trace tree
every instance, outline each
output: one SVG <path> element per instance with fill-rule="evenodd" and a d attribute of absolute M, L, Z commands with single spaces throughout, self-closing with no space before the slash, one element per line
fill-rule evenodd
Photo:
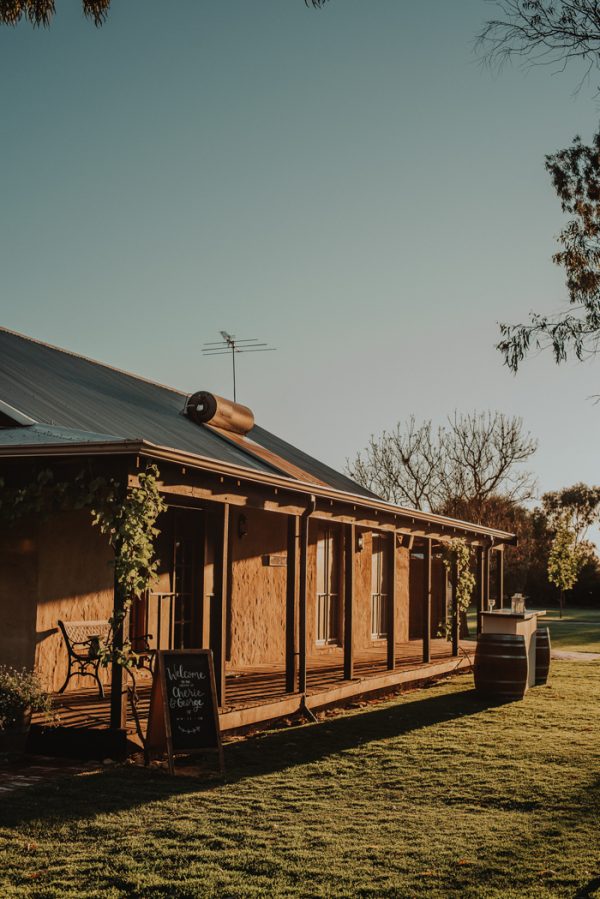
<path fill-rule="evenodd" d="M 585 145 L 577 136 L 570 147 L 546 157 L 546 165 L 563 209 L 571 218 L 559 236 L 560 250 L 553 257 L 554 262 L 565 269 L 570 308 L 556 315 L 532 314 L 526 323 L 500 325 L 501 339 L 497 346 L 509 368 L 515 373 L 531 348 L 552 350 L 556 363 L 564 362 L 572 352 L 579 361 L 597 352 L 600 335 L 600 133 L 596 133 L 590 145 Z M 498 15 L 487 22 L 478 37 L 477 44 L 485 62 L 496 67 L 515 59 L 530 65 L 545 64 L 561 70 L 574 61 L 582 62 L 587 66 L 583 81 L 594 68 L 600 68 L 600 5 L 597 0 L 494 0 Z"/>
<path fill-rule="evenodd" d="M 559 522 L 550 550 L 547 569 L 548 575 L 548 580 L 560 590 L 560 617 L 562 618 L 564 603 L 565 592 L 572 589 L 576 584 L 582 561 L 581 554 L 577 545 L 574 530 L 569 526 L 568 519 L 564 515 Z"/>
<path fill-rule="evenodd" d="M 551 348 L 557 363 L 565 361 L 571 351 L 579 361 L 597 352 L 600 338 L 600 130 L 594 136 L 591 146 L 584 145 L 579 137 L 575 138 L 571 147 L 546 157 L 546 166 L 560 200 L 563 211 L 572 216 L 558 238 L 561 248 L 553 257 L 553 261 L 565 270 L 570 309 L 556 315 L 532 314 L 528 323 L 514 325 L 500 324 L 502 338 L 497 347 L 504 356 L 505 363 L 515 373 L 532 346 L 538 349 Z"/>
<path fill-rule="evenodd" d="M 600 62 L 600 7 L 597 0 L 495 0 L 498 16 L 488 21 L 477 39 L 478 48 L 483 52 L 484 59 L 491 65 L 502 65 L 508 61 L 515 59 L 533 64 L 551 65 L 562 69 L 570 62 L 577 60 L 586 63 L 588 72 Z"/>
<path fill-rule="evenodd" d="M 419 509 L 441 512 L 450 509 L 455 501 L 468 501 L 474 516 L 479 516 L 487 499 L 500 493 L 510 501 L 523 502 L 533 496 L 535 482 L 532 473 L 519 469 L 535 452 L 538 443 L 528 433 L 524 433 L 521 419 L 497 413 L 455 414 L 435 431 L 430 420 L 418 425 L 414 416 L 404 423 L 398 423 L 394 431 L 371 437 L 368 446 L 351 462 L 347 462 L 348 473 L 356 481 L 389 501 Z"/>
<path fill-rule="evenodd" d="M 542 505 L 550 526 L 557 528 L 564 520 L 573 533 L 576 543 L 580 546 L 585 545 L 588 531 L 593 524 L 597 523 L 600 517 L 600 487 L 590 487 L 580 482 L 572 486 L 564 488 L 558 491 L 545 493 L 542 497 Z"/>
<path fill-rule="evenodd" d="M 507 594 L 519 592 L 532 596 L 541 601 L 543 595 L 548 592 L 547 581 L 547 563 L 552 537 L 544 512 L 538 508 L 531 510 L 520 503 L 510 500 L 503 496 L 495 495 L 489 497 L 482 503 L 475 504 L 463 499 L 456 498 L 443 509 L 445 513 L 453 517 L 516 534 L 518 535 L 518 544 L 514 546 L 507 546 L 504 551 L 504 587 Z"/>
<path fill-rule="evenodd" d="M 49 26 L 56 12 L 56 0 L 0 0 L 0 24 L 16 25 L 25 17 L 33 26 Z M 81 0 L 83 12 L 86 17 L 92 20 L 97 27 L 102 26 L 108 17 L 111 0 Z M 315 8 L 322 8 L 328 0 L 305 0 L 306 6 L 311 6 Z"/>

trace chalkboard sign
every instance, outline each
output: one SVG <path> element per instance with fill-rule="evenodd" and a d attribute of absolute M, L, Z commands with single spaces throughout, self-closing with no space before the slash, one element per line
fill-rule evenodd
<path fill-rule="evenodd" d="M 213 751 L 218 753 L 219 767 L 223 771 L 223 757 L 218 716 L 218 707 L 212 654 L 212 650 L 170 650 L 157 652 L 150 706 L 146 744 L 146 760 L 158 752 L 167 752 L 170 772 L 174 773 L 174 752 Z"/>

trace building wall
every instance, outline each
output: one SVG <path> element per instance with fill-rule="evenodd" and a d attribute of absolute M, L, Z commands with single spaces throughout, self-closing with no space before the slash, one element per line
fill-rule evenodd
<path fill-rule="evenodd" d="M 0 534 L 0 663 L 20 668 L 32 668 L 35 660 L 38 559 L 38 542 L 34 524 L 21 522 L 10 528 L 4 528 Z"/>
<path fill-rule="evenodd" d="M 229 627 L 229 668 L 275 664 L 282 665 L 285 661 L 286 630 L 287 542 L 287 516 L 255 510 L 231 508 L 231 589 Z M 373 640 L 371 636 L 371 531 L 363 530 L 363 550 L 355 554 L 354 646 L 356 652 L 368 649 L 378 649 L 386 654 L 386 640 Z M 340 621 L 340 645 L 316 646 L 316 584 L 318 522 L 311 521 L 309 531 L 307 586 L 307 652 L 312 658 L 327 656 L 337 660 L 343 653 L 343 558 L 340 576 L 341 593 L 339 601 Z M 409 606 L 408 549 L 396 548 L 396 638 L 398 642 L 408 640 Z M 246 536 L 239 537 L 239 518 L 244 515 Z M 276 557 L 283 565 L 265 565 L 266 556 Z"/>
<path fill-rule="evenodd" d="M 410 613 L 409 632 L 411 639 L 421 639 L 423 634 L 423 613 L 425 602 L 425 563 L 421 553 L 415 553 L 410 560 L 410 573 L 409 577 L 410 591 Z M 440 636 L 446 619 L 446 572 L 441 558 L 434 555 L 432 559 L 431 629 L 431 637 Z"/>
<path fill-rule="evenodd" d="M 372 554 L 372 531 L 365 529 L 356 529 L 356 534 L 362 534 L 363 546 L 362 551 L 356 551 L 354 557 L 355 571 L 353 623 L 354 629 L 354 651 L 379 650 L 385 656 L 387 643 L 386 639 L 374 640 L 371 635 L 371 576 Z M 309 537 L 307 624 L 307 637 L 308 655 L 317 658 L 331 656 L 337 661 L 343 655 L 344 623 L 344 597 L 342 588 L 339 602 L 340 620 L 340 645 L 328 646 L 316 646 L 316 576 L 318 523 L 314 521 L 310 524 Z M 399 546 L 396 550 L 396 609 L 395 622 L 396 642 L 408 640 L 409 604 L 409 580 L 408 575 L 409 551 Z"/>
<path fill-rule="evenodd" d="M 287 561 L 287 516 L 258 510 L 231 508 L 231 588 L 229 637 L 229 660 L 232 668 L 265 664 L 283 664 L 285 659 L 286 623 L 286 597 L 287 565 L 265 564 L 267 556 L 276 558 L 270 561 Z M 239 523 L 241 515 L 245 517 L 244 536 L 239 537 Z"/>
<path fill-rule="evenodd" d="M 105 536 L 92 524 L 89 510 L 61 514 L 41 524 L 38 531 L 37 612 L 35 631 L 35 665 L 48 689 L 58 690 L 61 686 L 67 673 L 67 654 L 62 635 L 57 627 L 57 620 L 106 620 L 112 613 L 114 592 L 113 588 L 114 572 L 112 564 L 113 553 Z M 94 685 L 93 679 L 88 677 L 71 679 L 68 689 Z M 103 672 L 103 679 L 107 680 L 109 672 Z"/>
<path fill-rule="evenodd" d="M 67 654 L 57 620 L 96 620 L 111 617 L 113 604 L 113 554 L 106 538 L 92 524 L 87 510 L 63 514 L 33 527 L 24 525 L 0 536 L 0 662 L 38 668 L 47 688 L 57 690 L 63 683 L 67 669 Z M 286 641 L 287 538 L 288 516 L 232 506 L 230 535 L 231 589 L 228 616 L 228 662 L 230 668 L 284 664 Z M 372 533 L 368 530 L 356 531 L 362 533 L 363 549 L 355 552 L 354 651 L 374 650 L 385 656 L 386 640 L 371 639 L 371 575 Z M 399 643 L 408 639 L 419 625 L 418 615 L 422 600 L 414 565 L 409 579 L 409 551 L 396 548 L 396 638 Z M 316 647 L 316 583 L 318 522 L 311 521 L 309 531 L 307 618 L 307 647 L 309 658 L 330 656 L 338 662 L 343 653 L 343 553 L 340 553 L 339 646 Z M 152 590 L 169 591 L 168 546 L 165 552 L 159 583 Z M 91 679 L 73 679 L 68 689 L 94 685 Z M 212 562 L 205 557 L 204 589 L 208 589 L 206 573 Z M 240 516 L 246 519 L 241 536 Z M 197 645 L 208 643 L 200 634 Z M 414 593 L 409 601 L 409 580 Z M 201 517 L 197 520 L 201 534 Z"/>

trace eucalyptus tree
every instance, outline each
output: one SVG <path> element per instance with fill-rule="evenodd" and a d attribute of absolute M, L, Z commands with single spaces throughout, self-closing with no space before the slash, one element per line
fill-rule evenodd
<path fill-rule="evenodd" d="M 551 528 L 557 530 L 560 525 L 566 523 L 574 535 L 576 543 L 580 545 L 585 544 L 589 529 L 600 522 L 600 487 L 579 483 L 553 492 L 548 492 L 542 495 L 542 507 Z"/>
<path fill-rule="evenodd" d="M 570 147 L 546 157 L 546 164 L 563 211 L 571 217 L 558 236 L 560 248 L 553 256 L 553 261 L 565 270 L 568 307 L 557 314 L 531 313 L 527 322 L 500 325 L 501 339 L 497 346 L 509 368 L 515 373 L 531 349 L 551 349 L 557 364 L 566 361 L 570 354 L 581 361 L 598 352 L 600 337 L 600 130 L 587 146 L 577 136 Z"/>
<path fill-rule="evenodd" d="M 49 26 L 56 12 L 56 0 L 0 0 L 0 24 L 17 25 L 23 18 L 36 26 Z M 107 18 L 112 0 L 81 0 L 83 13 L 89 19 L 98 27 L 102 26 Z M 323 7 L 328 0 L 304 0 L 306 6 L 317 8 Z"/>
<path fill-rule="evenodd" d="M 555 314 L 533 313 L 520 323 L 500 325 L 501 339 L 497 346 L 509 367 L 514 373 L 531 350 L 550 349 L 557 363 L 564 362 L 571 355 L 580 361 L 598 352 L 600 337 L 600 130 L 587 145 L 577 136 L 570 146 L 546 157 L 546 165 L 563 210 L 570 218 L 558 237 L 559 247 L 552 260 L 564 269 L 568 299 L 565 309 Z M 600 65 L 600 3 L 596 0 L 491 0 L 492 14 L 477 37 L 477 47 L 485 63 L 497 68 L 511 61 L 526 65 L 547 65 L 553 74 L 575 63 L 584 68 L 580 86 Z"/>
<path fill-rule="evenodd" d="M 485 24 L 477 39 L 477 45 L 486 62 L 494 66 L 501 66 L 510 61 L 516 61 L 527 65 L 538 64 L 551 66 L 553 71 L 565 68 L 568 64 L 576 61 L 584 63 L 588 74 L 594 68 L 600 67 L 600 5 L 597 0 L 494 0 L 490 5 L 493 9 L 492 16 Z"/>

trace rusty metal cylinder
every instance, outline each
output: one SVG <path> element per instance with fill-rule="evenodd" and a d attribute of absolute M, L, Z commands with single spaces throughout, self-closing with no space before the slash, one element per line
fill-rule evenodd
<path fill-rule="evenodd" d="M 492 698 L 517 700 L 522 699 L 527 689 L 528 675 L 528 661 L 525 640 L 522 635 L 483 633 L 478 636 L 474 667 L 475 687 L 480 694 Z"/>
<path fill-rule="evenodd" d="M 247 407 L 206 391 L 197 391 L 186 401 L 185 414 L 197 424 L 207 424 L 242 435 L 247 433 L 254 427 L 254 416 L 251 410 Z"/>
<path fill-rule="evenodd" d="M 548 627 L 537 629 L 535 633 L 536 645 L 535 685 L 542 685 L 547 683 L 550 665 L 551 647 L 550 632 Z"/>

